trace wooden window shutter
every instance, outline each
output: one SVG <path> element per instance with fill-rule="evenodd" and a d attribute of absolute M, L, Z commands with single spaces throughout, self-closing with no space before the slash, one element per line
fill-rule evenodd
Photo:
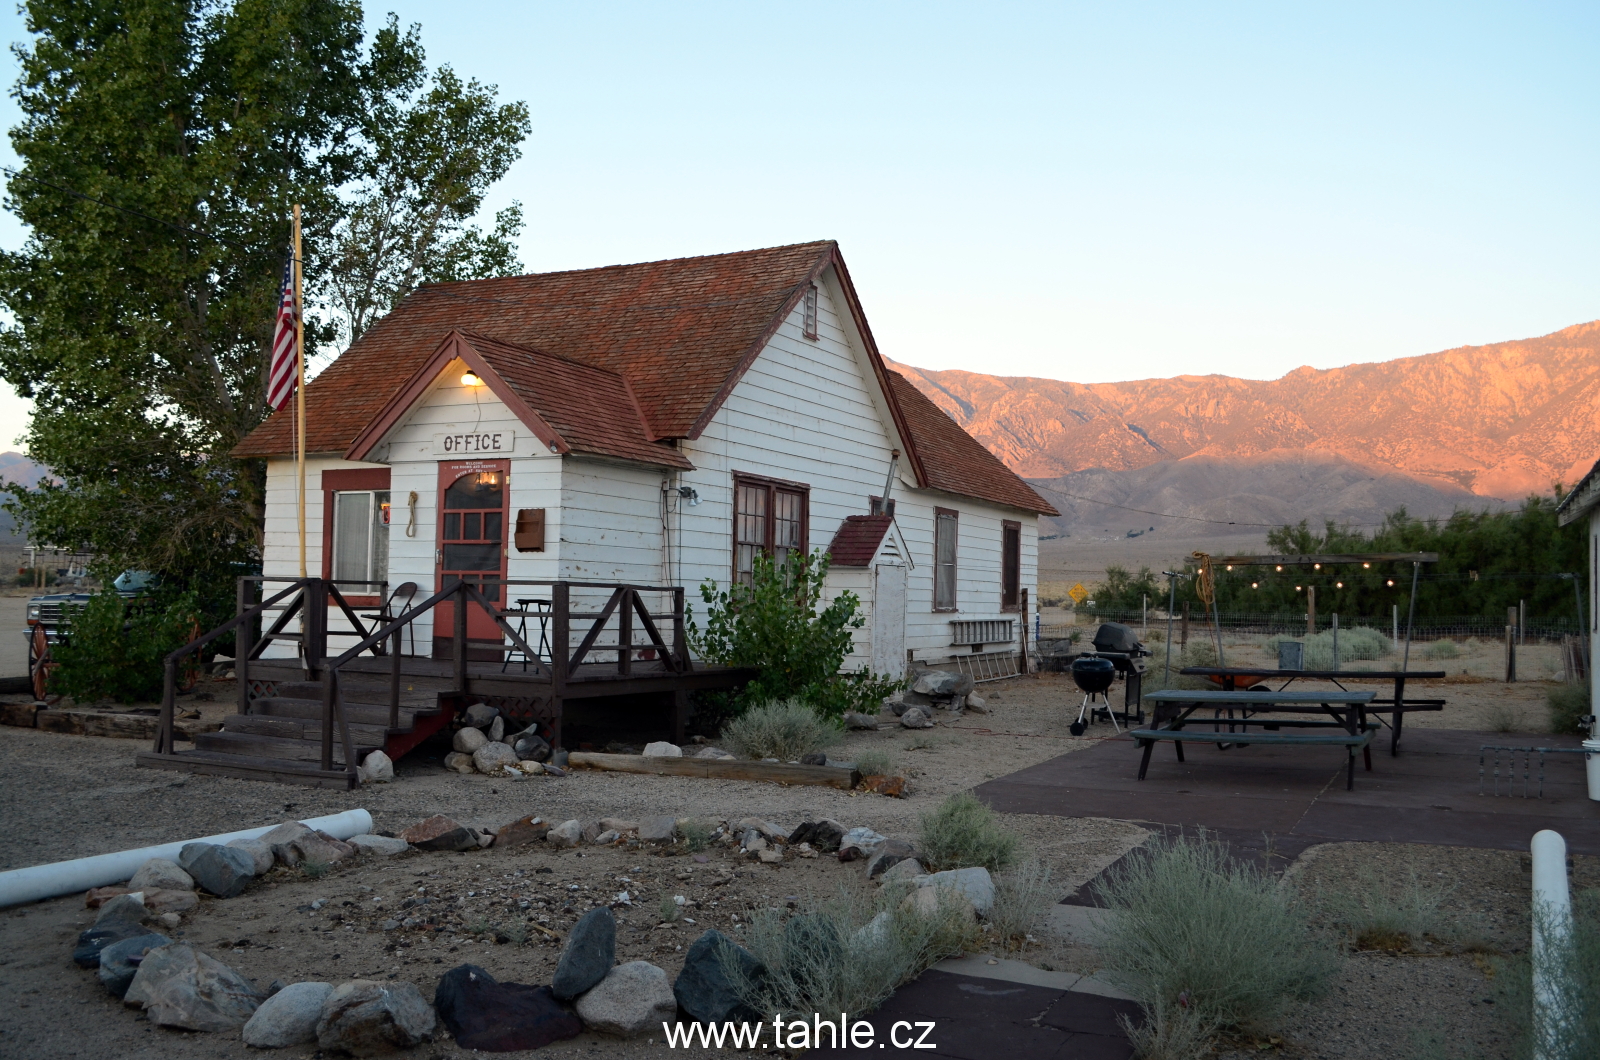
<path fill-rule="evenodd" d="M 545 509 L 520 509 L 517 513 L 514 535 L 514 544 L 519 552 L 545 551 Z"/>

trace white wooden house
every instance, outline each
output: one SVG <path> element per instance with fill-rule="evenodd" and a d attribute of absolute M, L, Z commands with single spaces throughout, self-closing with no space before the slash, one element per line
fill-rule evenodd
<path fill-rule="evenodd" d="M 820 242 L 722 255 L 423 287 L 370 330 L 307 388 L 309 574 L 373 584 L 364 591 L 375 603 L 380 586 L 415 582 L 426 595 L 456 578 L 582 580 L 688 587 L 697 612 L 701 582 L 726 583 L 749 571 L 754 553 L 822 549 L 835 554 L 830 586 L 860 595 L 868 618 L 848 665 L 899 674 L 910 656 L 922 661 L 1017 650 L 1024 635 L 1023 600 L 1036 583 L 1037 517 L 1055 509 L 899 375 L 885 367 L 836 243 Z M 288 579 L 299 572 L 291 417 L 280 412 L 250 435 L 235 454 L 267 459 L 265 574 Z M 498 645 L 495 627 L 479 624 L 471 634 Z M 416 652 L 435 650 L 424 627 Z"/>

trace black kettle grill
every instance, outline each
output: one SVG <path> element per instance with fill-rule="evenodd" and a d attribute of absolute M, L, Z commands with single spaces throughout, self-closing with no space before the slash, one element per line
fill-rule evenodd
<path fill-rule="evenodd" d="M 1121 719 L 1126 721 L 1143 720 L 1140 690 L 1144 668 L 1141 660 L 1152 655 L 1129 626 L 1120 623 L 1106 622 L 1099 626 L 1093 638 L 1094 652 L 1079 657 L 1072 662 L 1074 681 L 1085 693 L 1078 720 L 1069 727 L 1073 735 L 1082 735 L 1089 722 L 1104 717 L 1120 732 L 1118 713 L 1110 705 L 1108 690 L 1116 677 L 1121 676 L 1129 682 Z M 1094 705 L 1096 695 L 1104 705 Z"/>
<path fill-rule="evenodd" d="M 1080 706 L 1078 718 L 1068 727 L 1073 736 L 1082 735 L 1087 728 L 1086 715 L 1090 721 L 1103 710 L 1120 733 L 1115 716 L 1111 709 L 1108 690 L 1115 681 L 1117 671 L 1115 664 L 1111 660 L 1092 655 L 1085 655 L 1072 660 L 1071 670 L 1075 683 L 1085 694 Z M 1097 696 L 1104 702 L 1104 708 L 1090 708 Z"/>

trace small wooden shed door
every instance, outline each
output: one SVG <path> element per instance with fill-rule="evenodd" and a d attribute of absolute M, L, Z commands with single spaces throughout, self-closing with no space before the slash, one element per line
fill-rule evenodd
<path fill-rule="evenodd" d="M 871 628 L 871 667 L 873 672 L 898 677 L 903 675 L 906 662 L 905 652 L 906 634 L 905 628 L 907 571 L 906 566 L 886 563 L 877 565 L 874 570 L 874 593 Z"/>

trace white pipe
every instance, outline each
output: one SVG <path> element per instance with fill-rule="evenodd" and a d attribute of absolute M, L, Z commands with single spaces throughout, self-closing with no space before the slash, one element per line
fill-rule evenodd
<path fill-rule="evenodd" d="M 1572 929 L 1570 896 L 1566 862 L 1567 850 L 1564 838 L 1557 832 L 1547 829 L 1536 832 L 1531 841 L 1532 867 L 1532 959 L 1535 1056 L 1542 1060 L 1549 1054 L 1549 1047 L 1561 1038 L 1558 1023 L 1565 1018 L 1564 978 Z"/>
<path fill-rule="evenodd" d="M 278 826 L 270 825 L 195 839 L 7 871 L 0 874 L 0 908 L 70 894 L 126 881 L 150 858 L 163 858 L 175 861 L 184 845 L 194 842 L 224 844 L 237 839 L 254 839 Z M 360 808 L 303 821 L 305 825 L 343 840 L 372 831 L 372 819 L 368 811 Z"/>

